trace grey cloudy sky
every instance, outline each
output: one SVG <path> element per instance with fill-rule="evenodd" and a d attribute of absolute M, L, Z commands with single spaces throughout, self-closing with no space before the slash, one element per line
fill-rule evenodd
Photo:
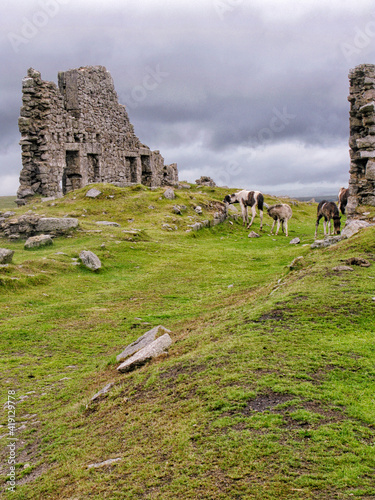
<path fill-rule="evenodd" d="M 168 0 L 5 0 L 2 4 L 0 50 L 1 63 L 0 88 L 0 195 L 14 195 L 17 189 L 21 163 L 20 136 L 17 123 L 22 98 L 21 84 L 29 66 L 41 71 L 43 79 L 57 82 L 57 72 L 88 65 L 103 65 L 110 71 L 121 103 L 125 105 L 138 137 L 152 149 L 160 149 L 166 163 L 178 162 L 180 180 L 193 181 L 201 175 L 210 175 L 218 184 L 241 188 L 258 189 L 271 194 L 311 195 L 336 193 L 341 185 L 347 185 L 349 177 L 348 136 L 349 132 L 348 71 L 359 63 L 375 63 L 375 11 L 373 0 Z"/>

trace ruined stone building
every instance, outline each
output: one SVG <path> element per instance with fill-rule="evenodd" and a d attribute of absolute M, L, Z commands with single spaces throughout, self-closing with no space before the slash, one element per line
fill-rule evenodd
<path fill-rule="evenodd" d="M 22 81 L 23 101 L 19 121 L 19 129 L 22 135 L 20 143 L 22 147 L 22 168 L 18 193 L 19 204 L 27 197 L 39 194 L 45 197 L 60 196 L 91 183 L 106 182 L 121 186 L 140 184 L 155 187 L 175 184 L 178 180 L 177 164 L 164 165 L 164 160 L 159 151 L 152 151 L 140 142 L 136 136 L 124 106 L 119 104 L 112 77 L 102 65 L 69 70 L 58 74 L 58 86 L 54 83 L 42 80 L 39 72 L 32 69 L 28 69 L 28 76 Z"/>
<path fill-rule="evenodd" d="M 349 215 L 353 215 L 357 207 L 361 205 L 370 205 L 375 206 L 375 65 L 367 64 L 363 64 L 356 67 L 349 72 L 350 86 L 350 93 L 348 99 L 350 103 L 350 137 L 349 141 L 351 162 L 350 167 L 349 196 L 347 209 Z"/>

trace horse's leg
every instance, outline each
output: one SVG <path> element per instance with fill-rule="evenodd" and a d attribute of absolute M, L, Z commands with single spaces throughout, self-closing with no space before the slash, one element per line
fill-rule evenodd
<path fill-rule="evenodd" d="M 253 223 L 254 219 L 256 215 L 255 203 L 251 208 L 252 212 L 252 216 L 251 221 L 248 225 L 247 227 L 250 228 Z"/>
<path fill-rule="evenodd" d="M 317 236 L 318 229 L 320 218 L 321 220 L 321 216 L 318 216 L 317 219 L 315 227 L 315 235 L 314 237 L 316 240 Z"/>
<path fill-rule="evenodd" d="M 270 234 L 273 234 L 273 230 L 276 223 L 276 219 L 274 219 L 273 222 L 271 229 L 271 230 Z"/>
<path fill-rule="evenodd" d="M 287 238 L 288 236 L 288 222 L 286 219 L 284 223 L 285 227 L 285 234 Z"/>
<path fill-rule="evenodd" d="M 280 227 L 280 220 L 278 217 L 277 222 L 277 229 L 275 235 L 279 235 L 278 234 Z"/>
<path fill-rule="evenodd" d="M 324 236 L 326 236 L 327 222 L 325 218 L 323 220 L 323 224 Z"/>
<path fill-rule="evenodd" d="M 241 202 L 240 205 L 241 205 L 241 209 L 243 221 L 243 225 L 247 225 L 246 224 L 248 221 L 247 207 L 245 206 L 243 202 Z"/>
<path fill-rule="evenodd" d="M 263 226 L 263 210 L 259 210 L 260 222 L 260 230 L 262 230 Z"/>

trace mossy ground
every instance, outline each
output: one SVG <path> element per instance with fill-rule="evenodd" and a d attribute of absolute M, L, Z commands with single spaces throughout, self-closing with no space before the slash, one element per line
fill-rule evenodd
<path fill-rule="evenodd" d="M 195 232 L 185 232 L 196 221 L 212 217 L 227 190 L 195 187 L 176 191 L 176 201 L 164 200 L 162 192 L 140 187 L 122 189 L 98 185 L 104 194 L 96 201 L 85 198 L 86 189 L 71 193 L 62 200 L 25 206 L 18 213 L 29 210 L 50 216 L 78 216 L 81 228 L 66 238 L 56 238 L 53 247 L 25 252 L 22 242 L 0 244 L 16 251 L 12 265 L 0 269 L 1 379 L 4 404 L 9 390 L 17 391 L 17 491 L 3 494 L 6 499 L 113 499 L 136 498 L 159 499 L 191 498 L 218 499 L 369 499 L 375 496 L 374 396 L 375 382 L 374 314 L 375 278 L 374 228 L 370 228 L 326 250 L 310 250 L 314 235 L 316 204 L 294 203 L 288 238 L 269 234 L 272 220 L 265 215 L 266 224 L 260 238 L 250 239 L 240 220 L 229 219 L 221 225 Z M 129 374 L 118 374 L 115 356 L 128 344 L 158 323 L 170 329 L 174 342 L 167 355 Z M 101 259 L 104 267 L 95 274 L 73 263 L 82 249 L 93 250 Z M 6 488 L 7 460 L 7 412 L 4 406 L 0 429 L 2 489 Z M 353 266 L 354 271 L 338 272 L 332 269 L 354 255 L 368 259 L 372 265 L 368 268 Z M 90 397 L 109 382 L 115 383 L 107 398 L 89 406 Z M 122 458 L 116 465 L 87 469 L 87 465 L 112 458 Z M 302 254 L 306 266 L 291 272 L 288 264 Z M 96 226 L 97 220 L 117 221 L 122 227 Z M 174 204 L 187 206 L 180 216 L 172 212 Z M 195 205 L 203 206 L 203 216 L 195 214 Z M 291 238 L 300 237 L 301 245 L 290 245 Z M 252 228 L 259 233 L 259 217 Z M 122 232 L 137 229 L 137 234 Z"/>

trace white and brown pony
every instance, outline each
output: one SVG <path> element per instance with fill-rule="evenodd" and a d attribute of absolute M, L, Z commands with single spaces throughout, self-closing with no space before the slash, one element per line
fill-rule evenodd
<path fill-rule="evenodd" d="M 339 211 L 337 205 L 333 202 L 329 202 L 324 200 L 319 203 L 317 210 L 317 218 L 315 230 L 315 238 L 316 240 L 319 222 L 322 217 L 324 218 L 323 223 L 324 232 L 324 236 L 326 236 L 326 230 L 328 224 L 328 237 L 331 232 L 331 221 L 333 221 L 333 234 L 340 234 L 340 216 Z"/>
<path fill-rule="evenodd" d="M 349 189 L 347 188 L 341 187 L 339 192 L 338 195 L 338 206 L 339 212 L 340 210 L 342 214 L 345 214 L 345 209 L 348 201 Z"/>
<path fill-rule="evenodd" d="M 226 195 L 223 202 L 231 204 L 238 203 L 240 204 L 243 221 L 243 224 L 249 228 L 253 223 L 254 219 L 256 215 L 256 206 L 259 210 L 260 222 L 260 229 L 262 229 L 263 221 L 263 214 L 264 198 L 262 193 L 258 191 L 252 191 L 242 190 L 238 192 L 230 195 Z M 248 207 L 250 207 L 252 212 L 252 217 L 250 223 L 248 221 Z"/>

